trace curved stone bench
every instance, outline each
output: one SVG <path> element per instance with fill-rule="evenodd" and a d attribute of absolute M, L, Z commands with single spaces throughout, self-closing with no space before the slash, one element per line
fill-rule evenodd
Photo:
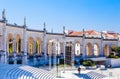
<path fill-rule="evenodd" d="M 8 70 L 5 77 L 3 78 L 6 79 L 55 79 L 55 76 L 53 75 L 49 72 L 45 70 L 41 69 L 28 66 L 14 66 L 6 65 L 6 69 L 8 69 Z"/>
<path fill-rule="evenodd" d="M 38 68 L 34 68 L 34 67 L 31 68 L 31 67 L 28 67 L 24 69 L 27 69 L 28 71 L 31 71 L 37 79 L 39 78 L 39 79 L 46 79 L 49 78 L 50 79 L 50 77 L 52 77 L 51 79 L 53 79 L 54 77 L 53 75 L 51 75 L 51 73 L 47 72 L 45 70 L 39 69 Z M 41 71 L 40 73 L 39 71 Z M 28 69 L 27 68 L 28 68 Z M 29 70 L 30 69 L 30 70 Z M 36 73 L 35 73 L 36 72 Z"/>
<path fill-rule="evenodd" d="M 91 71 L 86 74 L 92 79 L 101 79 L 106 77 L 108 77 L 102 74 L 97 73 L 92 71 Z"/>

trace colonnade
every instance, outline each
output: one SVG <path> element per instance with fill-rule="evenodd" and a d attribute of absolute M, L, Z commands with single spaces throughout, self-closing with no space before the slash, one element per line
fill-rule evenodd
<path fill-rule="evenodd" d="M 65 42 L 63 41 L 58 40 L 60 39 L 54 39 L 48 40 L 43 43 L 41 43 L 45 40 L 43 39 L 42 41 L 40 37 L 37 37 L 35 41 L 34 38 L 32 36 L 27 39 L 21 38 L 23 37 L 19 35 L 21 34 L 16 34 L 16 35 L 15 37 L 12 33 L 8 33 L 6 41 L 7 53 L 8 57 L 10 55 L 12 55 L 15 51 L 16 55 L 19 55 L 22 51 L 23 53 L 25 48 L 26 48 L 27 52 L 25 52 L 26 54 L 31 56 L 35 54 L 36 55 L 41 55 L 42 52 L 44 52 L 44 54 L 52 55 L 55 54 L 55 50 L 57 50 L 56 53 L 58 55 L 66 55 L 63 53 L 67 53 L 65 52 L 70 50 L 65 49 L 67 48 L 65 47 L 70 44 L 67 44 L 71 42 L 71 49 L 70 51 L 72 52 L 71 55 L 72 57 L 83 55 L 84 55 L 84 52 L 87 57 L 98 57 L 102 54 L 99 53 L 103 53 L 104 54 L 102 55 L 107 57 L 109 55 L 111 48 L 114 45 L 110 46 L 106 44 L 102 47 L 104 48 L 99 47 L 102 46 L 97 43 L 91 44 L 93 43 L 88 42 L 86 45 L 82 45 L 84 44 L 78 41 L 80 40 L 74 41 L 75 40 L 71 41 L 65 40 Z M 26 46 L 28 47 L 23 47 L 25 46 L 24 40 L 25 40 L 27 41 Z M 103 52 L 100 51 L 100 49 L 103 49 Z M 85 50 L 83 53 L 83 48 L 85 48 Z M 46 43 L 46 46 L 44 46 L 44 43 Z M 46 50 L 46 53 L 43 51 Z M 56 44 L 54 47 L 55 42 Z M 75 58 L 71 58 L 73 59 Z M 47 40 L 47 37 L 46 38 Z M 83 47 L 84 46 L 86 47 Z"/>

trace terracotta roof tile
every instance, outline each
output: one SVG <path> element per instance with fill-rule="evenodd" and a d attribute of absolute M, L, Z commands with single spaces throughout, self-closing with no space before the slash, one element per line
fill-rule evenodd
<path fill-rule="evenodd" d="M 86 33 L 84 34 L 91 35 L 99 35 L 101 33 L 93 30 L 88 30 L 84 32 Z"/>
<path fill-rule="evenodd" d="M 103 31 L 103 36 L 107 38 L 115 38 L 120 37 L 120 34 L 114 33 L 109 34 L 111 33 L 104 33 Z M 96 31 L 92 30 L 86 30 L 85 33 L 85 35 L 94 35 L 97 36 L 95 35 L 101 36 L 101 32 Z M 80 32 L 76 31 L 70 31 L 68 35 L 73 36 L 82 36 L 83 35 L 83 31 L 78 31 Z"/>
<path fill-rule="evenodd" d="M 81 32 L 76 32 L 74 31 L 70 34 L 68 35 L 75 36 L 82 36 L 83 33 Z"/>

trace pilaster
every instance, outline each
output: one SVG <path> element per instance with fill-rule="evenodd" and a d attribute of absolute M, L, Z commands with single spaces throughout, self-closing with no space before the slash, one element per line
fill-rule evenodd
<path fill-rule="evenodd" d="M 23 43 L 24 47 L 23 45 L 24 49 L 23 48 L 24 51 L 24 56 L 23 54 L 24 58 L 23 64 L 27 64 L 27 32 L 26 34 L 27 28 L 25 27 L 23 31 L 25 32 L 23 32 L 24 38 L 24 45 Z"/>
<path fill-rule="evenodd" d="M 104 51 L 102 50 L 104 50 L 103 41 L 103 36 L 101 31 L 101 45 L 100 49 L 101 47 L 100 52 L 100 56 L 103 56 L 104 55 Z"/>
<path fill-rule="evenodd" d="M 3 50 L 4 62 L 6 65 L 7 61 L 7 46 L 6 48 L 7 44 L 7 40 L 6 36 L 7 38 L 6 27 L 6 22 L 4 22 L 3 27 Z"/>
<path fill-rule="evenodd" d="M 74 59 L 75 55 L 74 57 L 75 53 L 75 42 L 72 42 L 72 48 L 71 55 L 72 61 L 71 62 L 72 68 L 74 65 Z"/>
<path fill-rule="evenodd" d="M 43 49 L 45 62 L 44 64 L 46 64 L 47 58 L 47 48 L 46 35 L 47 31 L 46 30 L 46 24 L 44 22 L 44 29 L 43 27 L 44 32 L 43 39 Z"/>

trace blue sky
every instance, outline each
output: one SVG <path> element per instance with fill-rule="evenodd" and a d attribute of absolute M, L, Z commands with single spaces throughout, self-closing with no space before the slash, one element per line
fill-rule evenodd
<path fill-rule="evenodd" d="M 99 31 L 106 30 L 115 31 L 120 33 L 120 0 L 0 0 L 0 11 L 2 14 L 2 10 L 5 9 L 6 9 L 6 15 L 8 22 L 13 24 L 15 23 L 19 25 L 23 25 L 23 19 L 25 15 L 27 19 L 27 24 L 28 28 L 40 30 L 44 29 L 43 28 L 43 23 L 46 22 L 46 27 L 49 32 L 53 29 L 53 32 L 62 32 L 63 25 L 64 26 L 65 26 L 67 30 L 73 30 L 80 31 L 84 28 L 86 30 L 91 29 Z"/>

